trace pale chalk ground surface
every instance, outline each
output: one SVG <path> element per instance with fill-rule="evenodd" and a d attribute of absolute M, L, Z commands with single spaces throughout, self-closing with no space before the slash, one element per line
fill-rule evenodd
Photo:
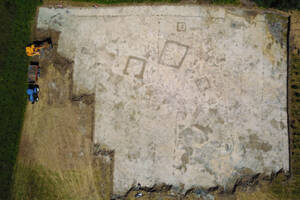
<path fill-rule="evenodd" d="M 183 187 L 183 191 L 198 186 L 207 188 L 219 185 L 226 187 L 232 183 L 234 178 L 245 173 L 269 173 L 281 169 L 288 170 L 288 143 L 286 101 L 286 48 L 285 41 L 277 43 L 269 30 L 266 14 L 250 14 L 245 11 L 220 8 L 188 5 L 190 6 L 141 6 L 96 8 L 66 8 L 62 9 L 40 8 L 37 27 L 41 29 L 53 29 L 61 32 L 58 45 L 58 53 L 74 61 L 73 90 L 74 95 L 96 93 L 95 110 L 94 142 L 115 151 L 114 166 L 114 194 L 123 195 L 136 183 L 149 187 L 157 183 L 171 184 L 175 187 Z"/>

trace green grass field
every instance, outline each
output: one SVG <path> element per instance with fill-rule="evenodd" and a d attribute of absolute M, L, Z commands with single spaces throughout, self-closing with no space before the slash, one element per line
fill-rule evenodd
<path fill-rule="evenodd" d="M 35 199 L 47 200 L 58 199 L 72 199 L 68 197 L 66 198 L 62 198 L 58 194 L 59 187 L 61 187 L 61 180 L 59 176 L 50 172 L 46 170 L 40 166 L 25 166 L 19 163 L 17 166 L 19 172 L 15 178 L 15 187 L 19 189 L 12 195 L 14 199 L 30 200 Z"/>
<path fill-rule="evenodd" d="M 0 102 L 0 195 L 0 199 L 6 200 L 11 198 L 11 191 L 13 179 L 13 175 L 18 151 L 18 147 L 26 103 L 26 96 L 25 91 L 27 87 L 27 66 L 29 62 L 29 58 L 25 55 L 25 45 L 30 42 L 30 33 L 36 8 L 40 4 L 40 0 L 0 0 L 0 20 L 1 24 L 0 29 Z M 292 117 L 291 121 L 293 137 L 292 158 L 292 177 L 288 184 L 282 184 L 283 180 L 278 178 L 271 186 L 271 191 L 281 199 L 300 199 L 300 164 L 300 57 L 293 57 L 292 67 L 290 72 L 292 81 L 291 87 L 292 93 L 292 97 L 291 111 Z M 280 9 L 296 8 L 300 9 L 300 0 L 254 0 L 261 6 L 282 8 Z M 180 0 L 85 0 L 86 2 L 105 3 L 123 3 L 152 2 L 177 2 Z M 39 187 L 43 187 L 44 179 L 37 175 L 35 170 L 24 169 L 24 172 L 28 172 L 32 181 L 27 183 L 35 185 L 37 180 Z M 238 3 L 238 0 L 210 0 L 215 3 Z M 82 0 L 72 0 L 75 1 L 84 1 Z M 51 191 L 53 188 L 47 188 Z"/>
<path fill-rule="evenodd" d="M 1 47 L 0 56 L 0 148 L 0 199 L 9 199 L 12 181 L 12 176 L 18 151 L 18 146 L 26 102 L 26 94 L 27 66 L 29 59 L 26 57 L 24 47 L 30 40 L 30 30 L 35 11 L 39 1 L 33 0 L 2 0 L 0 3 L 0 23 L 1 21 L 0 42 Z"/>

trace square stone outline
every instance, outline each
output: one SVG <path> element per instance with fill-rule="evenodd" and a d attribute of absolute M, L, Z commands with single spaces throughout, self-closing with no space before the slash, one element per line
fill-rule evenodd
<path fill-rule="evenodd" d="M 143 75 L 145 70 L 146 63 L 146 59 L 145 61 L 144 59 L 133 56 L 129 56 L 127 60 L 126 66 L 125 67 L 123 71 L 123 74 L 128 75 L 129 75 L 128 71 L 127 71 L 129 66 L 130 60 L 135 60 L 142 61 L 143 65 L 142 63 L 142 68 L 139 74 L 138 75 L 136 74 L 133 76 L 140 79 L 143 79 Z"/>
<path fill-rule="evenodd" d="M 167 40 L 164 45 L 163 50 L 162 48 L 162 52 L 159 58 L 159 62 L 157 63 L 164 65 L 178 69 L 180 68 L 187 54 L 189 47 L 189 46 L 182 44 L 176 41 L 171 40 Z M 178 45 L 179 46 L 185 47 L 185 51 L 184 55 L 183 55 L 181 60 L 178 65 L 169 65 L 163 62 L 162 59 L 163 56 L 165 51 L 166 47 L 169 43 L 173 43 Z"/>
<path fill-rule="evenodd" d="M 206 91 L 206 90 L 211 88 L 211 85 L 208 77 L 207 76 L 203 76 L 195 80 L 195 83 L 197 87 L 200 92 Z M 204 80 L 208 83 L 206 87 L 202 88 L 200 87 L 202 86 L 198 84 L 203 80 Z"/>
<path fill-rule="evenodd" d="M 186 23 L 184 22 L 177 22 L 177 31 L 180 32 L 186 32 Z M 180 29 L 180 25 L 181 25 L 184 24 L 184 29 Z"/>

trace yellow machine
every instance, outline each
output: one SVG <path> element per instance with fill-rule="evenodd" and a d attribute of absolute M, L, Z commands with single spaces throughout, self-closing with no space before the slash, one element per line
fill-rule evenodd
<path fill-rule="evenodd" d="M 37 47 L 33 44 L 31 45 L 26 47 L 26 52 L 27 56 L 31 56 L 40 55 L 40 51 L 41 47 Z"/>
<path fill-rule="evenodd" d="M 44 41 L 39 42 L 35 42 L 27 46 L 26 47 L 26 52 L 27 56 L 33 56 L 40 55 L 40 54 L 42 50 L 42 49 L 47 48 L 52 48 L 52 44 L 51 39 L 47 39 Z"/>

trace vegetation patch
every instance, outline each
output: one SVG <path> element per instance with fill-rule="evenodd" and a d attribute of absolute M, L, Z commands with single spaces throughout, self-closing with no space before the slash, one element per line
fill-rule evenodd
<path fill-rule="evenodd" d="M 41 199 L 45 200 L 56 199 L 72 199 L 65 194 L 61 194 L 60 189 L 61 184 L 62 186 L 62 180 L 59 175 L 45 169 L 41 166 L 26 165 L 22 164 L 18 164 L 16 171 L 17 171 L 15 179 L 14 191 L 13 195 L 15 200 L 24 200 Z"/>
<path fill-rule="evenodd" d="M 27 67 L 29 60 L 25 54 L 25 46 L 30 40 L 30 31 L 36 8 L 40 1 L 36 0 L 2 0 L 0 3 L 0 20 L 1 24 L 0 29 L 0 43 L 1 47 L 0 52 L 0 120 L 0 144 L 1 148 L 0 155 L 0 199 L 9 199 L 12 180 L 13 169 L 15 165 L 18 150 L 18 146 L 26 103 L 27 73 Z"/>
<path fill-rule="evenodd" d="M 291 9 L 291 10 L 300 9 L 300 1 L 298 0 L 253 0 L 257 5 L 262 7 L 269 8 L 274 8 L 286 10 Z"/>

